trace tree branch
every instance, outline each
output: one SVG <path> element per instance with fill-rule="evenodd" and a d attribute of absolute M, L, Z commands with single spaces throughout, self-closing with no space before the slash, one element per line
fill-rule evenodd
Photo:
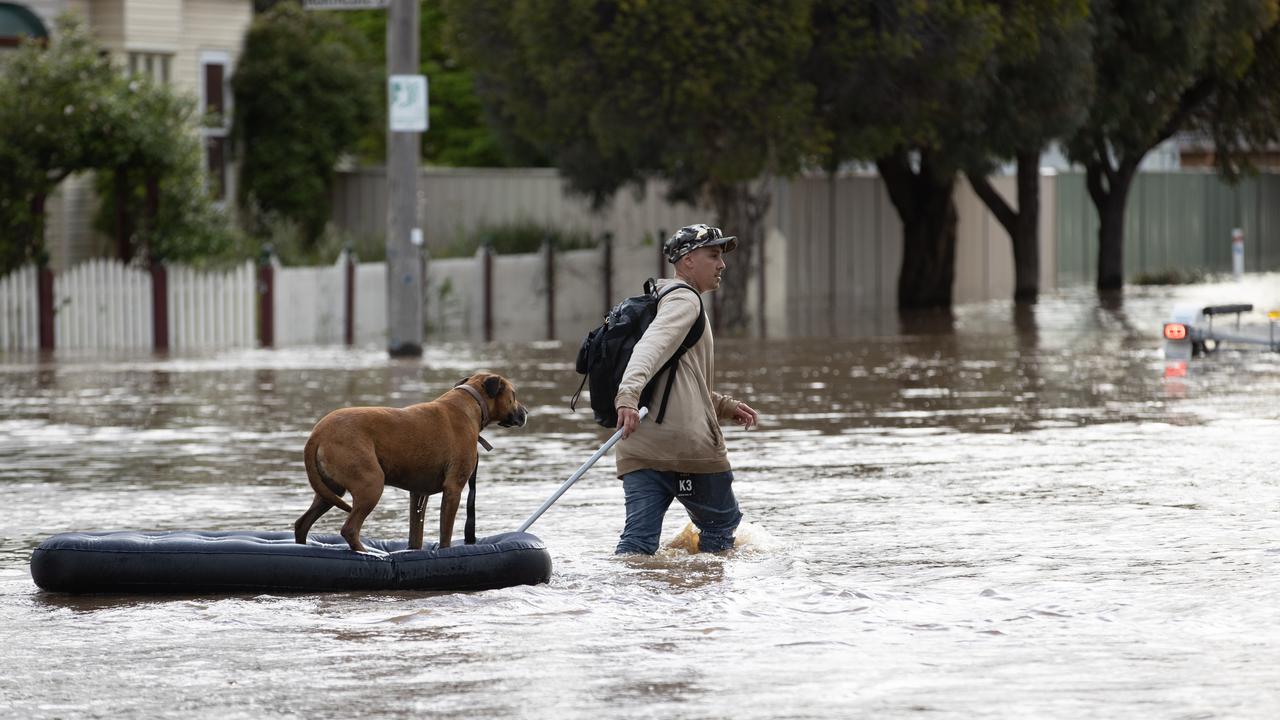
<path fill-rule="evenodd" d="M 877 168 L 885 184 L 891 200 L 902 218 L 912 217 L 918 213 L 918 195 L 914 190 L 916 175 L 911 169 L 908 154 L 905 148 L 899 146 L 894 152 L 876 160 Z"/>
<path fill-rule="evenodd" d="M 966 176 L 975 192 L 1004 228 L 1011 238 L 1015 236 L 1015 230 L 1018 214 L 993 187 L 986 176 L 966 172 Z"/>

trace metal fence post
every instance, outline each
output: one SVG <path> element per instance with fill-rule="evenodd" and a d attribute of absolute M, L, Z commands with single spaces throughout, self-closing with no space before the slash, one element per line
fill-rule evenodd
<path fill-rule="evenodd" d="M 266 243 L 263 248 L 259 262 L 258 275 L 259 319 L 259 338 L 260 346 L 264 348 L 272 348 L 274 344 L 274 252 L 272 244 Z"/>
<path fill-rule="evenodd" d="M 152 285 L 153 352 L 165 352 L 169 350 L 169 335 L 168 322 L 169 312 L 168 299 L 167 268 L 161 262 L 153 262 L 150 267 Z"/>
<path fill-rule="evenodd" d="M 45 265 L 40 265 L 37 269 L 37 290 L 39 347 L 41 351 L 53 351 L 55 347 L 54 318 L 54 278 L 52 270 Z"/>
<path fill-rule="evenodd" d="M 344 341 L 347 346 L 354 346 L 354 328 L 355 322 L 354 313 L 355 273 L 355 261 L 351 243 L 347 241 L 344 245 L 342 252 L 344 261 Z"/>
<path fill-rule="evenodd" d="M 555 248 L 553 240 L 549 237 L 544 239 L 542 250 L 544 257 L 544 271 L 546 287 L 546 340 L 554 340 L 556 336 L 555 316 L 556 312 L 555 261 Z"/>
<path fill-rule="evenodd" d="M 613 277 L 613 234 L 610 230 L 603 234 L 602 241 L 603 265 L 604 313 L 608 311 L 614 304 L 612 283 Z"/>
<path fill-rule="evenodd" d="M 482 311 L 483 320 L 484 342 L 491 342 L 493 338 L 493 249 L 491 245 L 486 243 L 482 248 L 483 254 L 482 258 L 483 268 L 483 306 Z"/>
<path fill-rule="evenodd" d="M 656 242 L 657 250 L 657 262 L 658 260 L 656 279 L 660 279 L 665 277 L 667 264 L 665 255 L 663 251 L 664 244 L 667 237 L 666 230 L 660 227 L 657 232 Z"/>
<path fill-rule="evenodd" d="M 766 292 L 767 276 L 766 253 L 766 241 L 768 234 L 767 230 L 761 232 L 758 244 L 758 285 L 757 304 L 759 335 L 761 339 L 767 337 L 767 324 L 766 319 L 767 305 Z"/>

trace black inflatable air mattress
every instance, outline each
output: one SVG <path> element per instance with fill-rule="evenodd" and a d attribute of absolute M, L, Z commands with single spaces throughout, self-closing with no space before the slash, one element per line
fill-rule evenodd
<path fill-rule="evenodd" d="M 296 545 L 291 532 L 228 531 L 224 532 L 188 531 L 154 532 L 67 532 L 47 539 L 34 551 L 31 561 L 32 577 L 38 586 L 49 591 L 76 593 L 122 592 L 127 593 L 396 590 L 478 590 L 548 582 L 551 572 L 551 558 L 542 541 L 529 533 L 507 533 L 442 549 L 432 545 L 416 551 L 406 550 L 407 542 L 363 538 L 365 546 L 386 555 L 354 553 L 338 535 L 312 534 L 308 545 Z"/>

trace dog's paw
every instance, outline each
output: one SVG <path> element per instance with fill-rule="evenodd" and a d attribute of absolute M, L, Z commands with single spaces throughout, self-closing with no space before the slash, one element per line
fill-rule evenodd
<path fill-rule="evenodd" d="M 356 551 L 360 554 L 381 558 L 385 558 L 389 557 L 389 553 L 385 551 L 369 548 L 362 551 Z"/>

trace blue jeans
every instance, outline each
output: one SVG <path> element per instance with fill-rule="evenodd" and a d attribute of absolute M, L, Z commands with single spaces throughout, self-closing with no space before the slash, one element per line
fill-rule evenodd
<path fill-rule="evenodd" d="M 700 529 L 699 552 L 717 552 L 730 549 L 734 546 L 734 532 L 742 517 L 732 486 L 733 473 L 689 474 L 644 469 L 628 473 L 622 477 L 625 496 L 626 517 L 625 526 L 615 553 L 620 554 L 638 553 L 654 554 L 658 548 L 664 516 L 673 499 L 680 499 L 692 521 Z M 687 496 L 678 496 L 681 480 L 691 482 L 693 493 Z"/>

